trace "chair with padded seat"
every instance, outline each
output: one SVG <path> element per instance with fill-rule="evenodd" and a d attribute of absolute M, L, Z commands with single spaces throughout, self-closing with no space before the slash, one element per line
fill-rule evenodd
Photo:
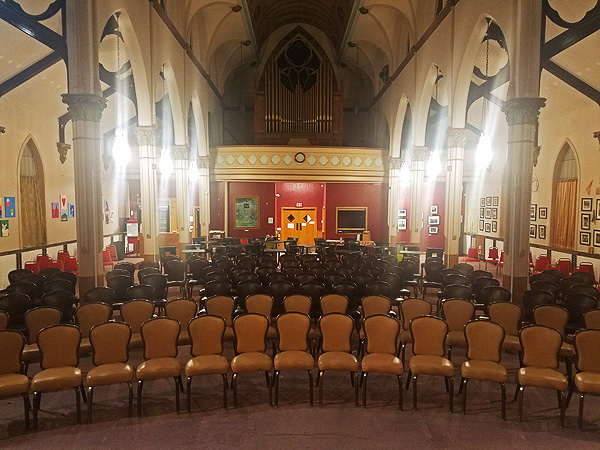
<path fill-rule="evenodd" d="M 100 302 L 108 304 L 112 307 L 112 306 L 115 301 L 115 292 L 111 288 L 100 286 L 102 287 L 95 287 L 86 291 L 81 298 L 81 304 Z"/>
<path fill-rule="evenodd" d="M 579 285 L 574 285 L 569 288 L 568 292 L 565 293 L 564 297 L 570 293 L 581 294 L 586 294 L 591 296 L 599 300 L 600 300 L 600 290 L 593 286 L 585 284 L 577 284 Z"/>
<path fill-rule="evenodd" d="M 494 265 L 497 265 L 499 261 L 499 249 L 496 247 L 490 247 L 488 250 L 488 255 L 486 259 L 485 260 L 485 265 L 487 271 L 487 264 L 490 263 Z"/>
<path fill-rule="evenodd" d="M 392 310 L 392 303 L 388 297 L 381 295 L 367 295 L 361 299 L 362 319 L 362 323 L 359 329 L 359 345 L 358 356 L 362 355 L 364 350 L 365 337 L 364 326 L 364 320 L 369 317 L 376 315 L 396 315 Z"/>
<path fill-rule="evenodd" d="M 314 367 L 314 359 L 310 352 L 309 335 L 311 327 L 311 321 L 309 316 L 305 314 L 297 312 L 287 312 L 279 315 L 276 322 L 277 330 L 279 336 L 278 345 L 278 351 L 274 358 L 275 407 L 279 404 L 279 384 L 280 372 L 283 370 L 307 370 L 309 378 L 309 400 L 311 407 L 313 404 L 313 379 L 312 370 Z"/>
<path fill-rule="evenodd" d="M 557 282 L 553 281 L 540 280 L 531 283 L 530 285 L 532 290 L 542 290 L 546 291 L 550 293 L 558 300 L 561 296 L 561 287 Z"/>
<path fill-rule="evenodd" d="M 278 337 L 276 328 L 272 323 L 272 317 L 273 299 L 270 295 L 261 293 L 252 295 L 246 298 L 246 312 L 264 315 L 269 320 L 269 327 L 267 333 L 267 339 L 273 343 Z"/>
<path fill-rule="evenodd" d="M 418 296 L 420 287 L 420 282 L 421 280 L 417 264 L 410 260 L 406 259 L 398 262 L 396 266 L 403 269 L 404 273 L 403 282 L 403 286 L 406 288 L 413 288 L 413 292 L 415 296 Z"/>
<path fill-rule="evenodd" d="M 459 393 L 462 391 L 463 414 L 466 414 L 467 393 L 468 381 L 472 379 L 499 383 L 501 387 L 502 420 L 506 420 L 506 394 L 505 383 L 507 379 L 507 370 L 501 363 L 501 351 L 505 334 L 504 330 L 501 325 L 490 321 L 480 320 L 475 320 L 467 323 L 464 328 L 467 348 L 467 360 L 461 365 L 461 383 Z"/>
<path fill-rule="evenodd" d="M 134 285 L 129 287 L 126 291 L 126 301 L 130 301 L 136 299 L 144 299 L 149 300 L 153 302 L 155 297 L 155 291 L 153 286 L 146 284 L 140 284 Z"/>
<path fill-rule="evenodd" d="M 480 303 L 482 290 L 487 287 L 499 286 L 500 284 L 498 280 L 496 279 L 485 277 L 479 277 L 472 280 L 471 284 L 471 288 L 474 297 L 479 305 Z"/>
<path fill-rule="evenodd" d="M 78 327 L 70 324 L 60 324 L 47 327 L 41 330 L 36 338 L 41 357 L 40 365 L 41 371 L 35 374 L 31 381 L 30 389 L 33 393 L 33 427 L 36 431 L 38 427 L 38 412 L 40 408 L 41 397 L 43 393 L 74 389 L 76 396 L 76 405 L 77 423 L 81 423 L 81 415 L 80 392 L 86 400 L 81 369 L 77 367 L 79 363 L 78 349 L 81 339 L 81 334 Z"/>
<path fill-rule="evenodd" d="M 134 280 L 132 276 L 126 275 L 117 275 L 106 279 L 108 280 L 106 282 L 107 287 L 113 289 L 115 293 L 115 300 L 113 304 L 113 308 L 118 309 L 120 305 L 127 301 L 127 297 L 126 293 L 129 288 L 134 285 Z"/>
<path fill-rule="evenodd" d="M 448 358 L 451 362 L 452 348 L 457 347 L 466 348 L 467 344 L 464 331 L 465 325 L 475 317 L 475 306 L 471 301 L 460 299 L 449 299 L 442 302 L 442 317 L 446 322 L 448 326 L 448 331 L 445 344 L 448 349 Z"/>
<path fill-rule="evenodd" d="M 26 275 L 22 277 L 19 283 L 31 283 L 36 286 L 36 290 L 30 296 L 32 301 L 37 301 L 42 296 L 44 292 L 43 290 L 43 286 L 47 280 L 44 276 L 39 274 Z M 10 286 L 10 284 L 7 288 L 7 291 Z"/>
<path fill-rule="evenodd" d="M 474 271 L 474 267 L 471 265 L 467 263 L 456 263 L 458 264 L 454 264 L 453 268 L 457 270 L 463 275 L 469 277 L 470 273 Z"/>
<path fill-rule="evenodd" d="M 563 300 L 563 305 L 568 312 L 567 333 L 573 333 L 578 329 L 585 328 L 585 323 L 584 316 L 587 311 L 598 308 L 599 304 L 598 298 L 586 294 L 576 293 L 570 293 Z"/>
<path fill-rule="evenodd" d="M 456 299 L 473 300 L 473 294 L 471 289 L 469 286 L 458 284 L 451 284 L 444 287 L 438 295 L 436 310 L 436 314 L 440 316 L 441 310 L 442 301 L 448 299 Z"/>
<path fill-rule="evenodd" d="M 9 271 L 7 275 L 9 284 L 15 283 L 19 281 L 23 277 L 27 275 L 34 274 L 32 273 L 34 272 L 29 269 L 14 269 L 10 271 Z"/>
<path fill-rule="evenodd" d="M 480 267 L 480 258 L 477 247 L 470 247 L 467 252 L 467 256 L 466 257 L 461 259 L 461 263 L 476 262 L 478 263 L 478 267 Z"/>
<path fill-rule="evenodd" d="M 272 405 L 272 392 L 271 371 L 273 367 L 273 362 L 270 356 L 266 354 L 266 343 L 267 331 L 269 323 L 267 318 L 260 314 L 247 313 L 236 317 L 233 322 L 233 328 L 235 336 L 234 344 L 235 356 L 231 361 L 232 379 L 232 387 L 234 399 L 234 405 L 236 408 L 238 404 L 237 395 L 237 378 L 240 373 L 264 372 L 269 392 L 269 405 Z"/>
<path fill-rule="evenodd" d="M 187 377 L 187 412 L 191 413 L 191 388 L 193 376 L 214 374 L 221 375 L 223 382 L 223 407 L 227 409 L 227 391 L 228 385 L 227 374 L 229 367 L 229 361 L 222 355 L 223 349 L 223 338 L 226 327 L 225 321 L 221 317 L 210 315 L 203 315 L 195 318 L 190 321 L 188 326 L 188 330 L 191 343 L 190 350 L 191 359 L 185 364 L 185 373 Z"/>
<path fill-rule="evenodd" d="M 298 289 L 298 292 L 311 298 L 311 307 L 309 315 L 314 319 L 317 319 L 321 315 L 322 315 L 320 307 L 320 299 L 327 291 L 324 283 L 320 282 L 316 280 L 312 280 L 301 284 Z"/>
<path fill-rule="evenodd" d="M 46 293 L 41 297 L 41 306 L 50 306 L 59 308 L 61 310 L 62 314 L 61 322 L 65 323 L 69 323 L 73 321 L 73 308 L 76 303 L 76 299 L 71 292 L 65 291 L 55 291 Z"/>
<path fill-rule="evenodd" d="M 65 291 L 69 292 L 73 295 L 75 295 L 75 288 L 73 284 L 67 280 L 57 279 L 53 279 L 46 282 L 43 287 L 44 293 L 48 293 L 58 291 Z"/>
<path fill-rule="evenodd" d="M 600 330 L 596 329 L 588 329 L 586 330 L 578 330 L 574 336 L 574 344 L 577 356 L 576 361 L 576 367 L 577 373 L 574 379 L 574 384 L 570 386 L 569 398 L 574 387 L 576 387 L 580 395 L 578 419 L 578 427 L 581 431 L 583 424 L 584 400 L 586 394 L 596 395 L 600 395 Z"/>
<path fill-rule="evenodd" d="M 488 309 L 490 304 L 494 302 L 510 302 L 512 296 L 509 290 L 499 286 L 490 286 L 483 288 L 480 292 L 479 298 L 477 299 L 477 303 L 481 306 L 484 315 L 488 315 Z"/>
<path fill-rule="evenodd" d="M 92 361 L 95 367 L 88 371 L 86 378 L 86 383 L 88 387 L 88 422 L 92 422 L 92 411 L 93 395 L 95 387 L 127 383 L 128 387 L 128 417 L 132 416 L 133 388 L 132 384 L 135 372 L 132 366 L 128 363 L 129 357 L 128 347 L 132 334 L 130 326 L 122 322 L 105 322 L 93 326 L 89 333 L 89 340 L 93 353 Z"/>
<path fill-rule="evenodd" d="M 584 314 L 584 318 L 585 328 L 590 329 L 600 329 L 600 309 L 591 309 Z"/>
<path fill-rule="evenodd" d="M 130 277 L 134 278 L 135 269 L 135 265 L 131 262 L 127 261 L 120 261 L 120 262 L 114 264 L 114 270 L 126 270 L 128 273 Z"/>
<path fill-rule="evenodd" d="M 9 321 L 10 320 L 9 315 L 6 311 L 0 310 L 0 330 L 4 330 L 7 329 Z"/>
<path fill-rule="evenodd" d="M 95 302 L 97 303 L 91 303 L 83 304 L 77 307 L 74 315 L 75 323 L 79 328 L 81 332 L 82 338 L 79 349 L 80 354 L 88 354 L 92 349 L 89 337 L 91 329 L 95 326 L 109 321 L 112 315 L 112 307 L 105 303 Z"/>
<path fill-rule="evenodd" d="M 274 300 L 273 310 L 272 313 L 276 316 L 285 311 L 284 302 L 284 298 L 297 292 L 292 282 L 285 280 L 281 279 L 276 281 L 271 281 L 267 287 L 266 293 L 272 296 Z M 271 275 L 269 278 L 273 277 Z"/>
<path fill-rule="evenodd" d="M 519 398 L 518 417 L 522 421 L 524 389 L 529 386 L 555 390 L 557 393 L 561 419 L 561 428 L 564 423 L 564 412 L 566 405 L 563 393 L 568 387 L 568 380 L 563 374 L 557 371 L 558 365 L 558 356 L 563 340 L 560 332 L 553 328 L 542 325 L 527 325 L 521 329 L 519 335 L 523 352 L 521 367 L 518 372 L 515 399 Z"/>
<path fill-rule="evenodd" d="M 348 298 L 344 295 L 338 294 L 325 294 L 320 298 L 321 310 L 323 315 L 331 313 L 336 312 L 343 314 L 347 313 L 349 302 Z"/>
<path fill-rule="evenodd" d="M 488 308 L 488 314 L 491 321 L 497 323 L 502 326 L 505 332 L 505 336 L 502 345 L 502 349 L 511 352 L 516 352 L 520 354 L 522 350 L 518 334 L 521 326 L 522 310 L 521 306 L 515 303 L 499 302 L 492 302 Z"/>
<path fill-rule="evenodd" d="M 154 291 L 154 296 L 152 302 L 158 311 L 164 308 L 167 300 L 167 276 L 159 273 L 151 273 L 143 277 L 143 284 L 149 285 L 153 287 Z"/>
<path fill-rule="evenodd" d="M 264 292 L 263 286 L 261 282 L 256 280 L 246 280 L 238 283 L 235 290 L 237 295 L 237 302 L 240 308 L 246 309 L 245 303 L 247 298 L 252 295 L 261 294 Z"/>
<path fill-rule="evenodd" d="M 417 410 L 417 383 L 419 375 L 443 376 L 446 382 L 446 389 L 448 393 L 449 401 L 449 410 L 453 413 L 453 381 L 454 367 L 451 361 L 445 358 L 445 342 L 448 331 L 448 325 L 444 320 L 433 316 L 422 316 L 413 318 L 410 322 L 410 329 L 413 343 L 412 348 L 413 356 L 409 363 L 409 370 L 406 387 L 408 390 L 412 377 L 413 385 L 413 409 Z"/>
<path fill-rule="evenodd" d="M 142 393 L 144 382 L 164 378 L 173 378 L 175 382 L 176 406 L 177 414 L 180 410 L 180 401 L 179 390 L 183 390 L 181 375 L 182 364 L 177 360 L 178 348 L 177 344 L 180 331 L 180 326 L 177 320 L 165 317 L 150 318 L 142 324 L 140 331 L 143 343 L 143 353 L 144 361 L 136 368 L 136 377 L 138 381 L 137 399 L 138 417 L 142 416 Z"/>
<path fill-rule="evenodd" d="M 28 377 L 22 373 L 22 354 L 25 344 L 25 338 L 22 333 L 12 330 L 0 329 L 0 368 L 0 398 L 6 398 L 16 396 L 22 396 L 24 401 L 25 427 L 29 430 L 29 413 L 31 406 L 28 393 L 30 384 Z"/>
<path fill-rule="evenodd" d="M 225 341 L 234 341 L 233 318 L 234 312 L 236 308 L 235 300 L 230 296 L 218 295 L 209 298 L 206 300 L 204 309 L 207 315 L 215 315 L 224 319 L 226 323 L 226 328 L 224 336 Z"/>
<path fill-rule="evenodd" d="M 160 269 L 160 265 L 158 261 L 141 261 L 139 264 L 139 270 L 142 270 L 147 268 L 151 268 Z"/>
<path fill-rule="evenodd" d="M 568 380 L 572 380 L 572 371 L 571 362 L 575 355 L 573 344 L 566 342 L 566 329 L 569 316 L 568 312 L 564 307 L 556 305 L 539 305 L 534 308 L 533 313 L 535 324 L 544 325 L 559 331 L 563 340 L 558 354 L 559 360 L 564 359 L 566 367 Z"/>
<path fill-rule="evenodd" d="M 25 326 L 25 316 L 27 311 L 33 307 L 33 304 L 29 296 L 23 293 L 14 293 L 7 293 L 6 295 L 0 296 L 0 310 L 5 311 L 8 315 L 9 320 L 7 326 L 7 327 L 21 329 Z"/>
<path fill-rule="evenodd" d="M 581 279 L 584 283 L 592 286 L 596 284 L 595 276 L 594 275 L 593 270 L 591 273 L 586 271 L 576 271 L 578 272 L 573 272 L 571 276 L 574 277 Z"/>
<path fill-rule="evenodd" d="M 59 324 L 62 314 L 59 308 L 46 306 L 31 308 L 24 314 L 24 321 L 27 332 L 27 343 L 24 348 L 22 357 L 25 363 L 25 374 L 27 371 L 27 366 L 29 362 L 39 360 L 40 353 L 37 343 L 37 338 L 39 333 L 42 329 L 50 326 Z"/>
<path fill-rule="evenodd" d="M 161 274 L 161 273 L 160 269 L 153 267 L 146 267 L 148 268 L 140 269 L 137 274 L 139 284 L 144 284 L 144 279 L 147 275 L 154 274 Z"/>
<path fill-rule="evenodd" d="M 403 369 L 402 363 L 398 357 L 398 338 L 400 330 L 400 326 L 398 321 L 386 315 L 382 315 L 377 314 L 369 317 L 365 318 L 363 325 L 365 336 L 365 344 L 364 348 L 365 354 L 361 360 L 362 379 L 363 391 L 363 407 L 366 407 L 367 391 L 367 382 L 369 373 L 383 373 L 396 375 L 399 387 L 399 410 L 403 409 L 402 377 Z"/>
<path fill-rule="evenodd" d="M 400 304 L 401 326 L 400 332 L 401 354 L 401 362 L 405 368 L 405 353 L 407 344 L 412 344 L 412 336 L 410 332 L 410 322 L 414 317 L 429 315 L 432 313 L 432 305 L 428 302 L 419 298 L 404 299 Z"/>
<path fill-rule="evenodd" d="M 176 287 L 180 289 L 180 293 L 184 293 L 184 286 L 186 270 L 186 264 L 182 261 L 178 259 L 173 259 L 166 262 L 164 266 L 164 272 L 167 277 L 167 290 L 172 287 Z"/>
<path fill-rule="evenodd" d="M 319 327 L 322 338 L 321 341 L 321 354 L 318 359 L 318 369 L 317 384 L 319 388 L 319 401 L 322 406 L 322 398 L 324 379 L 324 373 L 332 371 L 338 371 L 349 372 L 354 389 L 355 399 L 355 405 L 358 406 L 358 376 L 359 364 L 357 359 L 352 353 L 351 338 L 354 326 L 354 321 L 350 316 L 337 313 L 331 313 L 321 317 L 319 321 Z"/>
<path fill-rule="evenodd" d="M 58 267 L 54 267 L 50 266 L 40 270 L 39 274 L 44 276 L 47 280 L 51 280 L 55 275 L 62 272 L 62 269 Z"/>
<path fill-rule="evenodd" d="M 425 298 L 427 288 L 433 288 L 438 290 L 438 293 L 442 288 L 442 283 L 441 272 L 444 268 L 443 263 L 434 261 L 424 262 L 423 268 L 425 273 L 422 283 L 422 298 Z"/>
<path fill-rule="evenodd" d="M 141 328 L 144 323 L 153 317 L 154 311 L 154 306 L 151 301 L 143 299 L 136 299 L 124 303 L 121 307 L 120 313 L 122 320 L 130 326 L 132 331 L 132 336 L 129 345 L 129 349 L 138 349 L 143 347 L 143 340 L 141 334 Z"/>
<path fill-rule="evenodd" d="M 179 298 L 168 301 L 165 307 L 165 313 L 166 317 L 173 318 L 179 322 L 181 329 L 178 341 L 178 345 L 186 345 L 190 344 L 190 340 L 188 326 L 189 322 L 196 316 L 198 309 L 197 303 L 193 299 Z"/>
<path fill-rule="evenodd" d="M 528 290 L 523 293 L 522 299 L 524 310 L 524 320 L 529 323 L 531 323 L 534 321 L 533 316 L 533 310 L 535 306 L 542 305 L 552 305 L 556 304 L 557 300 L 552 294 L 546 291 L 540 290 Z"/>
<path fill-rule="evenodd" d="M 535 273 L 530 275 L 529 277 L 529 281 L 530 287 L 532 283 L 539 281 L 549 281 L 554 282 L 554 278 L 550 275 L 545 273 Z"/>
<path fill-rule="evenodd" d="M 66 280 L 70 282 L 73 288 L 73 292 L 75 295 L 75 289 L 77 285 L 78 279 L 78 278 L 77 274 L 70 272 L 59 272 L 52 276 L 51 280 Z"/>

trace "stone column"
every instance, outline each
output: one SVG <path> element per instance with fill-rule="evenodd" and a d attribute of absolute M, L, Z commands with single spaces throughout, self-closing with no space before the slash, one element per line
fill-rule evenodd
<path fill-rule="evenodd" d="M 446 259 L 447 267 L 451 267 L 458 262 L 459 248 L 459 239 L 461 234 L 462 220 L 462 216 L 461 212 L 463 192 L 463 180 L 464 150 L 466 139 L 469 131 L 465 129 L 449 128 L 446 137 L 447 159 L 447 166 L 445 192 L 445 214 L 444 221 L 445 243 L 444 251 L 446 255 Z"/>
<path fill-rule="evenodd" d="M 422 197 L 424 178 L 425 162 L 430 152 L 429 147 L 415 147 L 412 152 L 411 163 L 411 190 L 410 213 L 410 243 L 413 245 L 420 245 L 422 223 Z"/>
<path fill-rule="evenodd" d="M 399 200 L 400 180 L 400 171 L 402 163 L 402 158 L 389 157 L 389 185 L 388 208 L 388 216 L 389 238 L 390 245 L 393 246 L 397 244 L 397 213 Z"/>
<path fill-rule="evenodd" d="M 138 144 L 140 176 L 141 220 L 141 232 L 143 239 L 143 247 L 142 256 L 146 261 L 158 260 L 158 210 L 157 201 L 158 197 L 157 182 L 157 168 L 156 164 L 157 154 L 157 149 L 160 139 L 159 131 L 156 127 L 148 126 L 138 127 L 135 132 Z"/>
<path fill-rule="evenodd" d="M 198 156 L 198 162 L 199 176 L 198 183 L 199 197 L 200 219 L 200 225 L 201 229 L 200 236 L 204 236 L 208 242 L 208 234 L 210 223 L 210 197 L 209 162 L 209 156 Z"/>
<path fill-rule="evenodd" d="M 191 235 L 189 231 L 189 217 L 190 213 L 189 202 L 189 180 L 188 173 L 190 153 L 190 149 L 185 146 L 178 146 L 176 145 L 172 147 L 172 155 L 174 159 L 174 164 L 176 183 L 177 214 L 180 250 L 184 249 L 185 245 L 191 243 Z"/>
<path fill-rule="evenodd" d="M 506 196 L 506 203 L 503 207 L 505 237 L 504 244 L 504 257 L 503 286 L 512 292 L 514 302 L 521 304 L 523 292 L 527 289 L 527 284 L 529 265 L 529 232 L 532 178 L 534 154 L 536 143 L 536 133 L 539 111 L 545 104 L 545 98 L 530 97 L 532 98 L 516 98 L 508 100 L 504 103 L 502 110 L 506 115 L 508 126 L 507 159 L 505 172 Z"/>

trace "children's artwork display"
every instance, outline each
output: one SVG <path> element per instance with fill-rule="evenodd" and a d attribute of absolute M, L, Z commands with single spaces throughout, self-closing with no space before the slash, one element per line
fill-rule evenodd
<path fill-rule="evenodd" d="M 59 210 L 59 203 L 57 202 L 53 202 L 52 205 L 52 218 L 58 218 L 60 217 Z"/>
<path fill-rule="evenodd" d="M 63 211 L 67 211 L 68 209 L 67 198 L 65 195 L 61 195 L 60 198 L 60 210 Z"/>
<path fill-rule="evenodd" d="M 68 215 L 70 218 L 74 218 L 75 216 L 75 206 L 73 203 L 69 203 L 68 206 Z"/>
<path fill-rule="evenodd" d="M 9 235 L 9 221 L 7 220 L 0 220 L 0 237 L 8 237 Z"/>
<path fill-rule="evenodd" d="M 7 218 L 16 216 L 16 206 L 15 197 L 5 197 L 5 203 L 4 201 L 5 207 L 5 217 Z"/>
<path fill-rule="evenodd" d="M 60 214 L 60 220 L 63 221 L 68 221 L 68 212 L 66 211 L 61 211 Z"/>

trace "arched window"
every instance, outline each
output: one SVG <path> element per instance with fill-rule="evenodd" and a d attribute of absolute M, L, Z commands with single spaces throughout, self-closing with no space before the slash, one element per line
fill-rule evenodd
<path fill-rule="evenodd" d="M 46 244 L 46 224 L 44 210 L 44 186 L 42 166 L 37 150 L 31 138 L 25 146 L 22 153 L 20 163 L 20 214 L 21 236 L 22 240 L 21 245 L 24 248 L 38 246 Z"/>
<path fill-rule="evenodd" d="M 566 142 L 558 157 L 554 173 L 554 182 L 552 212 L 552 223 L 551 246 L 573 249 L 575 245 L 575 236 L 577 224 L 577 197 L 578 171 L 577 162 L 573 148 Z"/>

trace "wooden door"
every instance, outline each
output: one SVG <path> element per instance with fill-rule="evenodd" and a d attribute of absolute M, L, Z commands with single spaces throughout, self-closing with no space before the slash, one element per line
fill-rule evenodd
<path fill-rule="evenodd" d="M 314 239 L 316 236 L 317 227 L 316 223 L 317 219 L 317 208 L 281 208 L 281 240 L 285 240 L 289 237 L 298 237 L 298 245 L 314 245 Z"/>

